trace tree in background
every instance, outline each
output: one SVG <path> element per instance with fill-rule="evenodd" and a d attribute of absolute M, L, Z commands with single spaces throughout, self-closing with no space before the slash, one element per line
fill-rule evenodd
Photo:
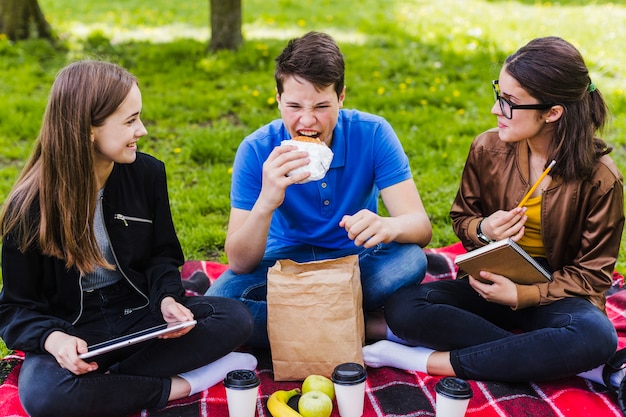
<path fill-rule="evenodd" d="M 235 50 L 243 43 L 242 28 L 242 11 L 241 0 L 210 0 L 210 13 L 211 37 L 209 46 L 210 50 L 214 51 L 222 49 Z M 21 0 L 12 0 L 16 2 Z"/>
<path fill-rule="evenodd" d="M 5 34 L 11 41 L 21 40 L 31 38 L 41 38 L 53 40 L 53 36 L 51 28 L 49 24 L 46 20 L 40 8 L 37 0 L 0 0 L 0 34 Z"/>
<path fill-rule="evenodd" d="M 37 0 L 0 0 L 0 34 L 4 34 L 12 41 L 34 38 L 54 39 L 52 29 L 43 14 Z M 211 36 L 209 47 L 211 51 L 224 49 L 235 50 L 243 43 L 242 28 L 242 9 L 241 0 L 210 0 L 210 14 Z"/>

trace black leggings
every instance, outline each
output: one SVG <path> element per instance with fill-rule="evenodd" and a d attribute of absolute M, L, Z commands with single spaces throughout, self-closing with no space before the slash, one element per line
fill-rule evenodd
<path fill-rule="evenodd" d="M 19 392 L 21 401 L 25 409 L 32 417 L 45 416 L 120 416 L 138 412 L 144 409 L 161 408 L 165 406 L 170 393 L 172 376 L 206 365 L 226 355 L 244 343 L 251 336 L 253 323 L 249 310 L 239 301 L 216 297 L 199 296 L 186 298 L 182 301 L 193 313 L 197 323 L 191 331 L 180 338 L 168 339 L 154 339 L 107 354 L 93 358 L 100 365 L 98 371 L 78 376 L 60 367 L 54 357 L 47 353 L 27 353 L 19 377 Z M 145 308 L 124 315 L 123 306 L 136 306 L 133 293 L 122 285 L 122 290 L 98 291 L 85 302 L 86 313 L 76 327 L 76 335 L 92 343 L 157 324 L 163 321 Z"/>

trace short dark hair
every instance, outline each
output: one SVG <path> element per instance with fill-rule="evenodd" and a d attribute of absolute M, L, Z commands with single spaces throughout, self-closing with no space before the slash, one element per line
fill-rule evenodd
<path fill-rule="evenodd" d="M 559 175 L 566 181 L 585 178 L 590 174 L 597 158 L 611 150 L 605 143 L 595 137 L 596 132 L 602 129 L 607 121 L 608 111 L 606 104 L 600 92 L 592 83 L 588 69 L 581 54 L 572 44 L 558 37 L 550 36 L 533 40 L 508 57 L 505 62 L 505 71 L 521 84 L 523 89 L 540 102 L 560 104 L 564 109 L 563 115 L 556 123 L 549 161 L 554 158 L 557 162 L 552 173 Z"/>
<path fill-rule="evenodd" d="M 283 94 L 283 83 L 286 77 L 291 76 L 299 77 L 312 83 L 316 88 L 322 89 L 332 85 L 339 98 L 344 87 L 345 64 L 343 55 L 333 38 L 326 34 L 318 32 L 310 32 L 301 37 L 292 39 L 276 59 L 275 77 L 278 94 Z"/>

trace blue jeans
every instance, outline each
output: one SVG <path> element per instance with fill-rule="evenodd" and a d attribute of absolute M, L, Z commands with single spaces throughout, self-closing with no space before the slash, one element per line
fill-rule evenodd
<path fill-rule="evenodd" d="M 388 244 L 380 244 L 372 248 L 357 247 L 341 250 L 320 248 L 304 245 L 286 248 L 266 253 L 262 261 L 252 273 L 235 275 L 231 270 L 227 270 L 207 291 L 207 295 L 226 297 L 243 301 L 254 315 L 254 332 L 247 345 L 265 348 L 269 347 L 267 332 L 267 271 L 278 260 L 288 259 L 300 263 L 319 260 L 332 259 L 355 254 L 359 255 L 359 263 L 363 295 L 363 307 L 365 311 L 373 311 L 381 307 L 389 296 L 400 288 L 411 285 L 419 284 L 425 275 L 427 263 L 425 254 L 417 244 L 400 244 L 393 242 Z"/>
<path fill-rule="evenodd" d="M 449 351 L 452 366 L 457 376 L 465 379 L 522 382 L 556 379 L 574 375 L 601 365 L 613 356 L 617 346 L 617 335 L 613 325 L 605 314 L 587 300 L 576 297 L 565 298 L 547 305 L 516 310 L 484 300 L 471 287 L 467 279 L 450 281 L 439 281 L 403 289 L 394 294 L 385 305 L 385 316 L 390 329 L 398 336 L 412 345 L 418 345 L 441 351 Z"/>
<path fill-rule="evenodd" d="M 155 339 L 92 358 L 100 365 L 97 371 L 78 376 L 61 367 L 50 353 L 27 352 L 19 377 L 19 393 L 21 402 L 30 416 L 118 416 L 136 413 L 144 409 L 161 408 L 165 406 L 170 393 L 172 376 L 206 365 L 229 353 L 247 340 L 252 330 L 252 316 L 242 303 L 233 300 L 210 297 L 188 297 L 181 302 L 190 309 L 198 323 L 190 332 L 180 338 L 166 339 Z M 148 307 L 125 314 L 124 307 L 138 305 L 138 295 L 123 282 L 94 291 L 85 296 L 84 308 L 85 312 L 73 329 L 73 333 L 91 343 L 100 341 L 161 323 L 162 319 L 154 315 Z"/>

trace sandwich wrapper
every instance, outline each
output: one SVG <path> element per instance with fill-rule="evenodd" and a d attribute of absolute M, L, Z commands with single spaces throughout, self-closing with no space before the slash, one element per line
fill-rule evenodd
<path fill-rule="evenodd" d="M 321 180 L 325 175 L 329 168 L 334 154 L 329 147 L 322 143 L 317 143 L 294 140 L 283 140 L 280 145 L 290 145 L 297 146 L 299 150 L 308 152 L 310 160 L 309 164 L 291 171 L 287 175 L 289 176 L 305 172 L 309 172 L 312 174 L 309 177 L 298 183 L 302 184 L 307 182 Z"/>

